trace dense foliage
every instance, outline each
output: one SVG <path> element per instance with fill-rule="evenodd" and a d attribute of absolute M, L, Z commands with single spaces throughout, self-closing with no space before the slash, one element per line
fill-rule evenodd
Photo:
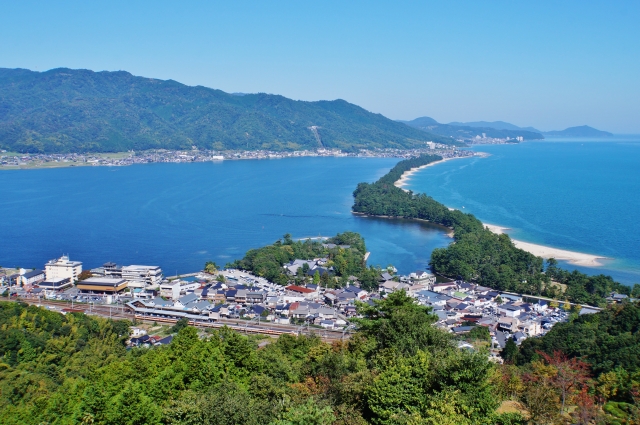
<path fill-rule="evenodd" d="M 517 414 L 500 415 L 495 412 L 500 402 L 493 379 L 495 369 L 484 354 L 458 350 L 450 341 L 448 334 L 420 321 L 432 322 L 428 309 L 417 305 L 401 291 L 372 306 L 358 306 L 367 317 L 362 321 L 363 331 L 347 341 L 328 344 L 315 337 L 285 335 L 258 350 L 254 340 L 226 328 L 203 334 L 192 327 L 182 328 L 169 346 L 125 350 L 116 329 L 126 323 L 75 315 L 64 316 L 16 303 L 0 303 L 0 335 L 3 342 L 8 334 L 31 335 L 40 339 L 30 347 L 25 343 L 30 337 L 16 337 L 19 343 L 3 345 L 3 363 L 0 369 L 0 422 L 4 424 L 181 424 L 363 425 L 370 424 L 508 424 L 523 423 Z"/>
<path fill-rule="evenodd" d="M 439 156 L 424 155 L 399 162 L 390 172 L 374 183 L 359 183 L 354 193 L 353 211 L 371 215 L 421 219 L 450 228 L 454 233 L 454 242 L 445 248 L 435 249 L 432 253 L 430 265 L 433 271 L 444 276 L 472 281 L 496 289 L 566 299 L 573 302 L 604 306 L 606 297 L 613 291 L 629 295 L 631 289 L 614 281 L 608 276 L 589 276 L 576 271 L 570 273 L 558 268 L 555 260 L 551 259 L 545 272 L 543 259 L 514 246 L 507 234 L 498 235 L 484 228 L 481 222 L 471 214 L 465 214 L 457 210 L 451 211 L 445 206 L 426 195 L 403 190 L 393 185 L 405 171 L 440 160 Z M 567 286 L 564 293 L 559 284 Z"/>
<path fill-rule="evenodd" d="M 363 288 L 370 289 L 377 287 L 377 279 L 381 271 L 371 267 L 367 268 L 364 259 L 366 251 L 364 240 L 359 234 L 352 232 L 346 232 L 322 241 L 306 239 L 306 240 L 293 241 L 289 233 L 273 244 L 261 248 L 249 250 L 243 258 L 227 264 L 227 267 L 250 271 L 271 281 L 285 286 L 292 281 L 302 283 L 309 278 L 306 274 L 307 268 L 300 268 L 297 276 L 288 275 L 283 265 L 295 259 L 308 260 L 326 257 L 328 261 L 324 267 L 333 269 L 332 273 L 319 276 L 324 287 L 345 286 L 350 276 L 357 277 Z M 339 245 L 331 248 L 323 246 L 327 244 Z M 340 245 L 349 246 L 349 248 L 340 247 Z"/>
<path fill-rule="evenodd" d="M 568 423 L 569 419 L 574 423 L 584 424 L 603 423 L 620 425 L 640 423 L 640 304 L 624 303 L 610 306 L 598 313 L 574 316 L 570 322 L 557 324 L 544 336 L 536 338 L 527 338 L 519 348 L 511 339 L 501 354 L 508 364 L 499 369 L 495 382 L 499 393 L 505 398 L 511 399 L 527 410 L 533 423 Z"/>
<path fill-rule="evenodd" d="M 343 100 L 311 102 L 295 101 L 281 96 L 264 94 L 234 95 L 200 86 L 190 87 L 171 80 L 166 81 L 133 76 L 126 72 L 97 72 L 61 68 L 39 73 L 22 69 L 0 69 L 0 148 L 20 152 L 110 152 L 152 149 L 189 149 L 193 146 L 203 149 L 226 150 L 293 150 L 323 147 L 353 150 L 364 148 L 406 148 L 423 147 L 426 140 L 455 145 L 451 138 L 430 134 L 365 110 Z M 310 126 L 316 126 L 321 140 L 319 144 Z"/>
<path fill-rule="evenodd" d="M 422 156 L 401 161 L 375 183 L 359 183 L 354 193 L 355 202 L 352 211 L 372 215 L 424 219 L 454 229 L 457 235 L 482 229 L 482 223 L 470 214 L 465 214 L 457 210 L 452 211 L 442 204 L 423 194 L 414 194 L 410 191 L 405 191 L 393 185 L 404 173 L 410 169 L 443 159 L 436 155 L 420 155 Z"/>
<path fill-rule="evenodd" d="M 540 352 L 551 354 L 556 351 L 561 351 L 571 357 L 578 357 L 589 363 L 595 373 L 606 373 L 621 368 L 630 373 L 640 373 L 640 305 L 632 303 L 627 303 L 620 305 L 612 305 L 597 314 L 588 314 L 582 315 L 567 323 L 557 323 L 544 337 L 527 339 L 522 343 L 519 353 L 519 363 L 526 363 L 538 358 Z"/>

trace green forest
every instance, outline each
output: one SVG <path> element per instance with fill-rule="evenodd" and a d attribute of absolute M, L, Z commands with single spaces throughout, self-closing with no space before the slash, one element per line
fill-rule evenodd
<path fill-rule="evenodd" d="M 286 285 L 290 283 L 308 283 L 310 279 L 307 275 L 308 267 L 301 267 L 296 276 L 291 276 L 286 273 L 283 265 L 295 259 L 308 260 L 316 258 L 327 258 L 328 262 L 324 267 L 333 269 L 332 273 L 319 274 L 312 278 L 316 284 L 322 284 L 324 288 L 343 287 L 348 283 L 351 276 L 356 277 L 362 288 L 368 290 L 377 289 L 378 279 L 381 272 L 378 268 L 367 267 L 364 260 L 366 249 L 364 240 L 358 233 L 350 232 L 345 232 L 322 241 L 309 239 L 294 241 L 289 233 L 271 245 L 255 249 L 249 250 L 243 258 L 227 264 L 226 267 L 250 271 L 275 283 Z M 325 247 L 326 243 L 338 245 L 332 248 Z M 340 245 L 350 247 L 344 249 Z"/>
<path fill-rule="evenodd" d="M 640 306 L 627 303 L 559 325 L 542 338 L 526 340 L 520 348 L 506 344 L 504 366 L 489 362 L 487 352 L 458 349 L 453 335 L 434 326 L 436 317 L 401 290 L 371 304 L 358 303 L 357 332 L 347 340 L 328 343 L 315 336 L 284 335 L 259 345 L 260 337 L 243 335 L 225 328 L 205 332 L 192 327 L 182 327 L 168 346 L 126 349 L 130 323 L 72 313 L 66 315 L 17 302 L 0 302 L 0 423 L 8 425 L 64 424 L 287 425 L 353 425 L 590 424 L 595 423 L 638 424 L 640 384 L 638 329 L 640 325 Z M 593 345 L 594 339 L 611 344 L 600 348 Z"/>
<path fill-rule="evenodd" d="M 18 69 L 0 68 L 0 149 L 24 153 L 119 152 L 133 150 L 164 149 L 190 149 L 194 146 L 200 149 L 225 150 L 269 150 L 286 151 L 321 148 L 338 148 L 347 151 L 380 148 L 424 148 L 427 141 L 449 144 L 460 144 L 450 137 L 434 135 L 373 113 L 343 100 L 307 102 L 264 93 L 236 95 L 200 86 L 192 87 L 170 80 L 161 80 L 134 76 L 127 72 L 98 72 L 62 68 L 41 72 Z M 320 141 L 315 138 L 310 126 L 316 126 Z"/>
<path fill-rule="evenodd" d="M 450 228 L 454 233 L 453 242 L 448 247 L 436 249 L 432 252 L 430 263 L 432 270 L 439 275 L 473 282 L 495 289 L 568 300 L 572 302 L 601 306 L 606 305 L 606 298 L 613 291 L 628 295 L 632 293 L 640 295 L 640 285 L 635 285 L 633 289 L 614 281 L 611 277 L 602 275 L 590 276 L 576 271 L 570 272 L 559 268 L 556 261 L 551 259 L 545 263 L 543 259 L 514 246 L 508 235 L 494 233 L 485 228 L 481 222 L 472 215 L 449 209 L 425 194 L 418 194 L 398 188 L 394 184 L 407 170 L 441 160 L 438 155 L 423 155 L 418 157 L 401 161 L 384 176 L 374 183 L 359 183 L 354 193 L 353 212 L 370 215 L 421 219 Z M 562 284 L 567 288 L 562 291 Z"/>

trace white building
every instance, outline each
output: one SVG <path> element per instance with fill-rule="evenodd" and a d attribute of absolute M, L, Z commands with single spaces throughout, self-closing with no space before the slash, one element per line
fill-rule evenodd
<path fill-rule="evenodd" d="M 156 266 L 132 265 L 122 267 L 122 279 L 128 280 L 128 286 L 131 288 L 139 288 L 152 289 L 156 288 L 160 285 L 164 278 L 161 267 Z"/>
<path fill-rule="evenodd" d="M 512 305 L 513 304 L 503 304 L 498 307 L 498 314 L 503 315 L 507 317 L 516 317 L 520 315 L 521 311 L 520 307 Z"/>
<path fill-rule="evenodd" d="M 41 270 L 37 270 L 27 271 L 24 269 L 20 269 L 18 280 L 23 286 L 35 284 L 44 280 L 45 280 L 45 273 Z"/>
<path fill-rule="evenodd" d="M 82 262 L 74 261 L 70 261 L 68 255 L 64 255 L 58 259 L 51 260 L 45 264 L 46 281 L 52 281 L 69 278 L 71 282 L 76 282 L 82 270 Z"/>
<path fill-rule="evenodd" d="M 200 283 L 196 281 L 194 282 L 187 282 L 179 280 L 172 280 L 174 281 L 165 282 L 160 285 L 160 296 L 174 300 L 174 301 L 179 299 L 181 294 L 185 294 L 190 291 L 194 291 L 200 287 Z"/>
<path fill-rule="evenodd" d="M 425 283 L 430 285 L 434 285 L 436 283 L 436 279 L 435 275 L 432 274 L 425 271 L 419 270 L 415 272 L 414 272 L 409 275 L 409 278 L 416 282 Z"/>
<path fill-rule="evenodd" d="M 159 288 L 160 290 L 160 296 L 174 300 L 178 299 L 180 295 L 180 281 L 176 280 L 173 281 L 165 282 L 161 284 Z"/>

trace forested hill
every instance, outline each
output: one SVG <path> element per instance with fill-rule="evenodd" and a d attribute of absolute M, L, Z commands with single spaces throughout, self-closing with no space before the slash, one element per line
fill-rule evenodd
<path fill-rule="evenodd" d="M 0 69 L 0 148 L 20 152 L 106 152 L 160 148 L 175 149 L 192 148 L 223 150 L 292 150 L 322 147 L 350 150 L 362 148 L 411 148 L 423 146 L 426 141 L 453 144 L 451 138 L 430 134 L 365 110 L 343 100 L 309 102 L 292 100 L 279 95 L 259 94 L 234 95 L 201 86 L 191 87 L 172 80 L 166 81 L 134 76 L 127 72 L 98 72 L 60 68 L 44 72 L 36 72 L 23 69 Z M 310 126 L 317 126 L 318 141 Z"/>
<path fill-rule="evenodd" d="M 408 125 L 440 136 L 463 140 L 471 140 L 483 133 L 488 137 L 504 139 L 507 138 L 514 139 L 518 137 L 522 137 L 526 140 L 535 140 L 544 139 L 543 135 L 536 131 L 532 131 L 524 129 L 519 129 L 495 128 L 488 126 L 466 126 L 462 123 L 448 124 L 442 124 L 429 117 L 422 117 L 409 121 L 401 121 Z"/>

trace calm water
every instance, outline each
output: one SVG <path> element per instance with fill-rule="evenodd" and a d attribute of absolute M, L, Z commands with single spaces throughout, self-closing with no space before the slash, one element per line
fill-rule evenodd
<path fill-rule="evenodd" d="M 358 217 L 351 215 L 352 193 L 359 181 L 375 181 L 397 163 L 398 159 L 317 158 L 182 164 L 154 164 L 123 167 L 96 167 L 0 171 L 0 266 L 42 267 L 46 261 L 65 253 L 89 267 L 96 267 L 109 260 L 124 264 L 144 264 L 161 265 L 167 274 L 184 273 L 199 270 L 208 259 L 221 264 L 240 257 L 249 249 L 272 243 L 287 232 L 298 238 L 331 235 L 348 230 L 362 233 L 371 252 L 369 264 L 387 266 L 390 262 L 403 272 L 426 268 L 432 248 L 446 245 L 451 241 L 441 230 L 422 223 Z"/>
<path fill-rule="evenodd" d="M 408 187 L 414 191 L 427 193 L 445 205 L 472 213 L 484 222 L 511 228 L 510 235 L 516 239 L 566 249 L 614 258 L 601 268 L 578 268 L 588 274 L 601 273 L 609 274 L 623 283 L 640 283 L 640 137 L 610 142 L 566 141 L 527 142 L 516 145 L 477 146 L 474 150 L 490 153 L 488 158 L 458 159 L 424 169 L 414 175 Z M 563 264 L 572 269 L 576 267 Z"/>

